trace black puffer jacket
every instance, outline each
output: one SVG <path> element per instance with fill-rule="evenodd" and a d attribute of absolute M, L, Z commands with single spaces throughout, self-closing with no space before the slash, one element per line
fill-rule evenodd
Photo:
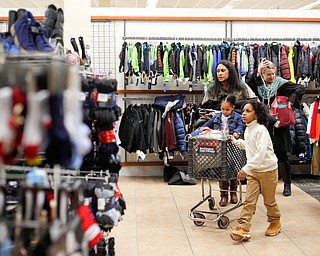
<path fill-rule="evenodd" d="M 290 126 L 290 134 L 292 145 L 292 154 L 297 156 L 301 153 L 305 153 L 306 151 L 307 140 L 306 133 L 306 126 L 304 118 L 302 112 L 300 108 L 293 108 L 294 116 L 295 116 L 296 124 Z"/>
<path fill-rule="evenodd" d="M 147 147 L 144 134 L 143 123 L 143 118 L 142 114 L 139 109 L 136 105 L 134 107 L 131 103 L 127 108 L 122 116 L 119 128 L 119 137 L 121 141 L 120 146 L 130 153 L 134 152 L 138 149 L 146 153 Z"/>

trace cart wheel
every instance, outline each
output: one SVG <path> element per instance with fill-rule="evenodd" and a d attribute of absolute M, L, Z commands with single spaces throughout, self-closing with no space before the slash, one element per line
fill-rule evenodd
<path fill-rule="evenodd" d="M 205 215 L 201 213 L 193 213 L 194 217 L 197 218 L 205 219 Z M 204 221 L 194 221 L 194 224 L 197 226 L 202 226 L 204 223 Z"/>
<path fill-rule="evenodd" d="M 212 210 L 214 210 L 215 203 L 214 198 L 209 198 L 208 201 L 209 205 L 209 209 Z"/>
<path fill-rule="evenodd" d="M 218 223 L 217 223 L 219 228 L 224 229 L 226 229 L 228 226 L 230 222 L 229 218 L 225 216 L 221 216 L 218 221 Z"/>

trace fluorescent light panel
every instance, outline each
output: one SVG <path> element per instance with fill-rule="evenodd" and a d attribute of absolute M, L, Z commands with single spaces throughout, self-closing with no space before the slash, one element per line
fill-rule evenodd
<path fill-rule="evenodd" d="M 233 0 L 229 1 L 224 7 L 221 8 L 224 9 L 232 9 L 238 4 L 242 1 L 240 0 Z"/>
<path fill-rule="evenodd" d="M 311 9 L 315 6 L 320 4 L 320 1 L 315 1 L 315 2 L 308 4 L 300 8 L 297 9 L 299 10 L 307 10 Z"/>
<path fill-rule="evenodd" d="M 152 8 L 156 8 L 156 7 L 158 0 L 148 0 L 147 3 L 146 7 L 150 9 Z"/>

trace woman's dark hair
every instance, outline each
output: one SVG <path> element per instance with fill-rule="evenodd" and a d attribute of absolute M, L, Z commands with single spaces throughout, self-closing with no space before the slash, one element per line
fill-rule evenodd
<path fill-rule="evenodd" d="M 228 102 L 231 106 L 235 106 L 236 100 L 236 96 L 232 94 L 227 94 L 221 93 L 218 98 L 219 102 Z"/>
<path fill-rule="evenodd" d="M 260 102 L 256 101 L 257 100 L 249 99 L 251 100 L 246 100 L 242 106 L 241 109 L 242 111 L 243 109 L 246 104 L 250 104 L 254 110 L 256 114 L 257 118 L 257 122 L 260 124 L 265 125 L 267 128 L 268 126 L 268 121 L 269 123 L 268 114 L 268 110 L 266 106 Z"/>
<path fill-rule="evenodd" d="M 227 80 L 229 87 L 229 93 L 233 93 L 234 94 L 238 92 L 243 92 L 243 94 L 247 95 L 248 93 L 245 89 L 240 86 L 239 76 L 234 66 L 230 61 L 226 60 L 222 60 L 215 66 L 218 67 L 219 64 L 221 64 L 227 68 L 229 72 L 229 75 Z M 214 95 L 219 95 L 222 86 L 221 82 L 217 78 L 217 69 L 216 70 L 214 76 L 215 76 L 214 83 Z"/>

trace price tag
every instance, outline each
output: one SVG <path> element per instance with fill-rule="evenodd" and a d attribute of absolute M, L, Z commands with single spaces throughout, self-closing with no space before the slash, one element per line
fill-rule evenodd
<path fill-rule="evenodd" d="M 108 94 L 98 93 L 97 101 L 100 102 L 108 102 L 109 98 L 109 95 Z"/>
<path fill-rule="evenodd" d="M 100 210 L 105 210 L 105 198 L 98 198 L 97 202 L 98 204 L 97 209 Z"/>
<path fill-rule="evenodd" d="M 81 101 L 85 101 L 86 99 L 86 94 L 83 92 L 79 92 L 78 95 L 78 99 Z"/>

